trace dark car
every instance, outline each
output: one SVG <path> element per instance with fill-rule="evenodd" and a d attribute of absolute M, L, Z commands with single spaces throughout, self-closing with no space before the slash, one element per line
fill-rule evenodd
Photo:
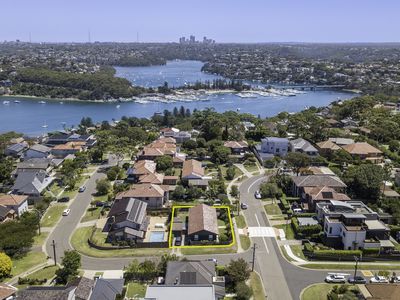
<path fill-rule="evenodd" d="M 106 204 L 104 202 L 98 201 L 96 203 L 96 207 L 102 207 Z"/>
<path fill-rule="evenodd" d="M 180 246 L 181 245 L 181 241 L 182 241 L 181 237 L 176 237 L 175 240 L 175 246 Z"/>
<path fill-rule="evenodd" d="M 364 277 L 360 276 L 352 276 L 348 278 L 348 282 L 352 284 L 366 284 L 367 282 L 367 281 Z"/>
<path fill-rule="evenodd" d="M 62 197 L 57 200 L 59 202 L 69 202 L 70 198 L 71 197 Z"/>
<path fill-rule="evenodd" d="M 103 205 L 104 208 L 111 208 L 112 204 L 109 202 L 105 202 Z"/>

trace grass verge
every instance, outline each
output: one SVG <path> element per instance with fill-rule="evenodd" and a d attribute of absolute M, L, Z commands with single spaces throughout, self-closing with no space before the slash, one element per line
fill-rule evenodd
<path fill-rule="evenodd" d="M 55 205 L 51 205 L 46 211 L 46 212 L 42 218 L 41 222 L 41 226 L 44 227 L 53 227 L 58 221 L 62 215 L 63 210 L 68 206 L 59 204 L 53 204 Z"/>
<path fill-rule="evenodd" d="M 264 206 L 265 210 L 268 215 L 281 215 L 282 213 L 281 209 L 279 207 L 276 203 L 271 203 L 273 204 L 267 204 Z"/>
<path fill-rule="evenodd" d="M 239 235 L 241 246 L 243 250 L 248 250 L 250 247 L 251 243 L 250 238 L 246 235 L 241 235 L 243 234 Z"/>
<path fill-rule="evenodd" d="M 88 208 L 85 214 L 82 218 L 80 222 L 82 223 L 94 220 L 96 220 L 99 218 L 102 208 L 100 207 L 91 207 L 89 208 Z"/>
<path fill-rule="evenodd" d="M 284 230 L 286 239 L 295 239 L 295 235 L 292 228 L 291 224 L 289 223 L 288 225 L 284 224 L 278 225 L 274 225 L 275 228 L 282 229 Z"/>
<path fill-rule="evenodd" d="M 316 264 L 314 263 L 302 264 L 301 267 L 311 269 L 332 270 L 354 270 L 354 263 L 352 264 L 342 264 L 338 263 L 336 264 L 332 262 L 333 263 Z M 380 265 L 366 264 L 360 263 L 358 269 L 361 270 L 400 270 L 400 265 Z"/>
<path fill-rule="evenodd" d="M 198 255 L 217 254 L 223 254 L 236 253 L 237 251 L 235 244 L 234 246 L 225 248 L 210 248 L 212 247 L 206 248 L 207 247 L 201 248 L 183 248 L 181 249 L 181 253 L 184 255 Z"/>
<path fill-rule="evenodd" d="M 328 292 L 332 289 L 334 285 L 325 283 L 321 283 L 319 284 L 315 284 L 308 287 L 304 290 L 301 296 L 301 300 L 326 300 Z"/>
<path fill-rule="evenodd" d="M 46 262 L 46 255 L 42 252 L 28 252 L 25 256 L 19 259 L 13 259 L 12 261 L 13 265 L 11 274 L 13 275 L 11 276 L 16 276 L 36 266 L 45 262 Z"/>
<path fill-rule="evenodd" d="M 252 272 L 250 276 L 250 286 L 253 292 L 253 299 L 256 300 L 263 300 L 265 299 L 265 295 L 261 280 L 258 274 L 254 272 Z"/>
<path fill-rule="evenodd" d="M 236 216 L 235 219 L 237 227 L 238 228 L 242 229 L 246 227 L 246 223 L 245 219 L 243 215 L 238 215 L 240 216 Z"/>
<path fill-rule="evenodd" d="M 43 245 L 45 240 L 49 234 L 48 232 L 41 232 L 41 234 L 40 235 L 36 235 L 34 238 L 33 247 L 38 246 L 39 246 Z"/>

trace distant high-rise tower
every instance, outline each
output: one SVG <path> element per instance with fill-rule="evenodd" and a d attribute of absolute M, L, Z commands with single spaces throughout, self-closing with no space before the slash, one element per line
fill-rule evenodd
<path fill-rule="evenodd" d="M 195 43 L 196 42 L 195 37 L 194 35 L 190 35 L 190 43 Z"/>

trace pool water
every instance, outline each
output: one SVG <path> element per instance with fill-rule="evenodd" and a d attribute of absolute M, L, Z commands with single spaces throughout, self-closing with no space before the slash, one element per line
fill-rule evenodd
<path fill-rule="evenodd" d="M 158 232 L 151 232 L 150 237 L 150 242 L 163 242 L 164 240 L 164 232 L 160 231 Z"/>

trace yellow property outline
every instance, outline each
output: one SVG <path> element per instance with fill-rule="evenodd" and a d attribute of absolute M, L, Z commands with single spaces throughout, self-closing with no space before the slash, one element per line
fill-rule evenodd
<path fill-rule="evenodd" d="M 235 234 L 229 206 L 212 206 L 213 208 L 218 209 L 227 209 L 229 222 L 231 231 L 232 238 L 232 242 L 230 244 L 224 245 L 202 245 L 182 246 L 178 246 L 172 245 L 172 234 L 173 222 L 175 214 L 175 209 L 188 208 L 194 207 L 195 205 L 180 205 L 176 206 L 172 206 L 172 214 L 170 227 L 169 232 L 169 237 L 168 241 L 169 247 L 170 249 L 177 248 L 224 248 L 233 246 L 236 242 L 235 238 Z"/>

